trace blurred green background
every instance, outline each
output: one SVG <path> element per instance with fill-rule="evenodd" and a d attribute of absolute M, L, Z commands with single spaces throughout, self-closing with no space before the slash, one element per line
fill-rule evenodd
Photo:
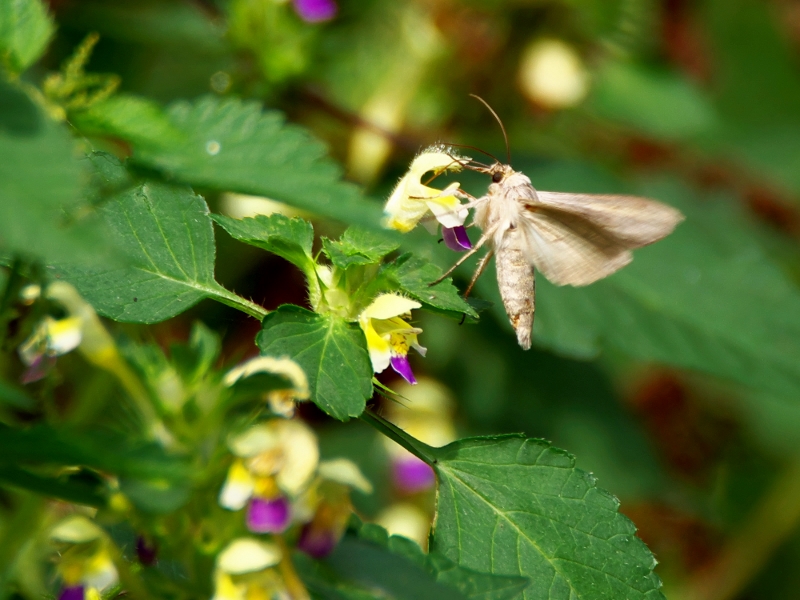
<path fill-rule="evenodd" d="M 800 4 L 791 0 L 413 0 L 404 2 L 340 0 L 334 17 L 314 24 L 303 20 L 295 4 L 270 0 L 50 0 L 58 30 L 44 60 L 25 76 L 34 81 L 57 69 L 91 31 L 101 35 L 86 72 L 119 74 L 122 91 L 165 104 L 206 94 L 249 98 L 282 111 L 326 142 L 332 154 L 379 207 L 416 152 L 435 142 L 470 144 L 502 158 L 506 152 L 498 123 L 469 93 L 478 94 L 493 106 L 507 129 L 513 166 L 529 175 L 537 188 L 562 191 L 637 193 L 678 206 L 688 218 L 669 239 L 636 252 L 634 262 L 619 273 L 586 289 L 557 288 L 538 278 L 534 350 L 521 352 L 503 313 L 491 270 L 482 277 L 475 295 L 495 303 L 477 326 L 427 314 L 420 324 L 428 357 L 414 359 L 414 371 L 447 385 L 455 401 L 454 423 L 459 435 L 521 431 L 567 449 L 615 495 L 657 557 L 667 598 L 800 598 L 800 450 L 800 68 Z M 270 309 L 284 302 L 305 303 L 304 279 L 287 262 L 233 241 L 218 229 L 217 277 L 224 286 Z M 151 329 L 161 346 L 187 338 L 193 321 L 199 319 L 223 335 L 227 360 L 251 354 L 258 322 L 207 300 L 181 316 Z M 329 451 L 350 454 L 377 480 L 382 466 L 374 433 L 361 423 L 336 424 L 307 408 Z M 455 258 L 423 231 L 408 236 L 407 247 L 447 267 Z M 240 217 L 247 204 L 241 197 L 200 189 L 213 209 Z M 131 149 L 113 136 L 96 135 L 93 146 L 124 157 Z M 346 224 L 310 215 L 319 234 L 336 236 Z M 364 516 L 376 516 L 390 491 L 358 504 Z M 456 179 L 478 196 L 488 182 L 465 173 Z M 472 273 L 469 263 L 457 272 L 462 287 Z M 91 135 L 91 122 L 77 128 Z"/>

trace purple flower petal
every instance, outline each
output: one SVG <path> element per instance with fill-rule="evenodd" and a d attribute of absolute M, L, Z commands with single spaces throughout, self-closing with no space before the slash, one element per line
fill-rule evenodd
<path fill-rule="evenodd" d="M 22 375 L 20 381 L 24 385 L 38 381 L 44 378 L 55 365 L 56 363 L 56 357 L 41 355 L 34 360 Z"/>
<path fill-rule="evenodd" d="M 82 586 L 65 587 L 59 596 L 59 600 L 84 600 L 84 587 Z"/>
<path fill-rule="evenodd" d="M 293 0 L 294 8 L 296 12 L 304 21 L 312 23 L 326 21 L 332 19 L 336 14 L 338 8 L 335 0 Z"/>
<path fill-rule="evenodd" d="M 414 493 L 428 489 L 434 485 L 435 481 L 435 475 L 432 468 L 421 460 L 413 456 L 402 458 L 393 463 L 393 480 L 397 488 L 406 493 Z"/>
<path fill-rule="evenodd" d="M 157 547 L 155 543 L 150 543 L 141 535 L 137 537 L 135 547 L 137 556 L 141 564 L 147 566 L 151 566 L 155 564 L 157 555 Z"/>
<path fill-rule="evenodd" d="M 464 226 L 456 226 L 458 227 L 451 228 L 443 227 L 442 232 L 445 243 L 447 247 L 454 251 L 461 252 L 472 249 L 472 244 Z"/>
<path fill-rule="evenodd" d="M 338 540 L 335 532 L 330 529 L 317 526 L 312 522 L 304 526 L 297 545 L 298 549 L 315 558 L 321 558 L 329 554 L 335 547 Z"/>
<path fill-rule="evenodd" d="M 411 368 L 410 364 L 406 355 L 391 355 L 391 365 L 394 371 L 400 375 L 409 383 L 413 385 L 417 383 L 417 382 Z"/>
<path fill-rule="evenodd" d="M 281 496 L 270 500 L 257 497 L 253 498 L 248 507 L 246 519 L 247 526 L 249 530 L 255 533 L 280 533 L 284 531 L 290 523 L 290 507 L 288 499 Z"/>

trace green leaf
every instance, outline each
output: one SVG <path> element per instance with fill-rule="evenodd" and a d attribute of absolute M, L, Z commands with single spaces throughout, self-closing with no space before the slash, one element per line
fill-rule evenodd
<path fill-rule="evenodd" d="M 15 89 L 0 81 L 0 250 L 48 260 L 62 259 L 66 255 L 77 261 L 92 261 L 99 255 L 108 255 L 107 245 L 92 216 L 77 222 L 69 222 L 66 217 L 77 209 L 83 165 L 75 157 L 75 146 L 66 128 L 49 120 L 42 112 L 22 91 Z"/>
<path fill-rule="evenodd" d="M 657 71 L 639 65 L 615 63 L 609 65 L 598 74 L 591 103 L 594 110 L 601 116 L 633 127 L 657 139 L 670 140 L 682 139 L 708 133 L 716 124 L 716 117 L 710 102 L 687 80 L 674 73 Z"/>
<path fill-rule="evenodd" d="M 103 483 L 99 476 L 89 477 L 72 476 L 66 477 L 62 476 L 50 477 L 39 475 L 14 466 L 0 466 L 0 486 L 9 486 L 24 489 L 42 495 L 63 500 L 67 502 L 89 506 L 100 507 L 105 506 L 108 496 L 108 489 Z M 78 473 L 82 475 L 87 473 Z"/>
<path fill-rule="evenodd" d="M 11 71 L 18 74 L 24 71 L 37 60 L 44 52 L 54 31 L 54 25 L 45 5 L 41 0 L 4 0 L 0 5 L 0 58 Z"/>
<path fill-rule="evenodd" d="M 266 311 L 222 288 L 214 279 L 215 248 L 212 224 L 205 201 L 188 189 L 146 182 L 116 194 L 104 202 L 98 210 L 104 221 L 115 235 L 118 245 L 128 262 L 120 267 L 88 267 L 59 264 L 59 270 L 101 314 L 119 321 L 153 323 L 170 318 L 186 310 L 204 298 L 212 298 L 239 308 L 260 318 Z"/>
<path fill-rule="evenodd" d="M 184 133 L 183 143 L 163 144 L 159 147 L 134 145 L 133 161 L 160 170 L 168 176 L 193 186 L 265 196 L 341 221 L 376 227 L 381 217 L 381 206 L 364 199 L 356 186 L 341 181 L 341 169 L 326 156 L 324 147 L 300 127 L 285 124 L 282 114 L 274 111 L 264 112 L 258 103 L 206 97 L 192 103 L 179 102 L 170 108 L 169 117 L 174 127 Z"/>
<path fill-rule="evenodd" d="M 343 269 L 353 265 L 365 265 L 379 263 L 383 257 L 397 249 L 400 245 L 390 234 L 376 232 L 357 227 L 349 227 L 337 242 L 326 238 L 322 240 L 324 252 L 336 267 Z"/>
<path fill-rule="evenodd" d="M 312 400 L 326 413 L 340 420 L 347 420 L 360 415 L 372 393 L 372 369 L 363 333 L 359 327 L 333 315 L 320 315 L 293 305 L 283 305 L 265 317 L 262 330 L 255 339 L 263 355 L 287 356 L 297 362 L 303 369 L 308 377 Z"/>
<path fill-rule="evenodd" d="M 127 94 L 116 94 L 109 98 L 92 104 L 88 108 L 70 113 L 70 122 L 83 133 L 90 135 L 98 135 L 119 138 L 141 146 L 150 144 L 181 143 L 183 134 L 173 126 L 159 105 L 152 101 L 140 97 Z"/>
<path fill-rule="evenodd" d="M 234 219 L 226 216 L 214 214 L 211 218 L 221 226 L 234 238 L 247 244 L 252 245 L 277 255 L 299 267 L 307 276 L 315 277 L 315 263 L 312 253 L 314 234 L 312 224 L 300 218 L 289 218 L 281 214 L 259 215 L 254 218 Z"/>
<path fill-rule="evenodd" d="M 53 466 L 69 466 L 80 465 L 122 476 L 140 479 L 182 479 L 188 475 L 187 463 L 180 457 L 167 455 L 161 447 L 155 444 L 137 444 L 124 442 L 117 436 L 98 431 L 72 432 L 54 429 L 43 425 L 25 429 L 15 428 L 0 424 L 0 465 Z"/>
<path fill-rule="evenodd" d="M 424 553 L 420 547 L 413 541 L 400 536 L 389 536 L 385 529 L 375 524 L 363 524 L 354 516 L 352 529 L 361 541 L 368 542 L 372 553 L 382 550 L 386 550 L 394 555 L 406 558 L 422 569 L 440 585 L 460 592 L 461 597 L 478 600 L 510 600 L 521 597 L 523 591 L 530 583 L 526 577 L 496 575 L 474 571 L 458 565 L 438 552 Z M 353 537 L 346 537 L 331 557 L 328 562 L 344 565 L 357 564 L 356 569 L 350 569 L 354 574 L 368 570 L 372 576 L 376 571 L 363 563 L 350 560 L 347 556 L 347 542 L 352 543 Z M 393 562 L 392 569 L 396 569 L 398 560 Z"/>
<path fill-rule="evenodd" d="M 474 319 L 478 317 L 477 312 L 459 294 L 457 289 L 449 278 L 433 286 L 429 284 L 440 277 L 442 272 L 437 266 L 430 262 L 409 253 L 399 257 L 392 263 L 386 265 L 379 273 L 379 277 L 386 277 L 392 286 L 431 308 L 448 313 L 458 313 L 459 318 L 463 313 Z"/>
<path fill-rule="evenodd" d="M 523 597 L 527 600 L 582 598 L 624 600 L 664 598 L 659 578 L 653 573 L 656 561 L 643 542 L 636 537 L 634 524 L 618 512 L 619 503 L 613 496 L 596 487 L 592 476 L 574 467 L 574 458 L 565 452 L 551 447 L 547 442 L 513 435 L 460 440 L 436 451 L 434 466 L 439 481 L 432 551 L 440 552 L 463 567 L 503 575 L 523 575 L 532 580 Z"/>

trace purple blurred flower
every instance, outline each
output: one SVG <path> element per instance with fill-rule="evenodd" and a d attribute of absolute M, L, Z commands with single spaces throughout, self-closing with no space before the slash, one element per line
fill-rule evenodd
<path fill-rule="evenodd" d="M 72 586 L 64 589 L 59 596 L 59 600 L 84 600 L 85 595 L 83 586 Z"/>
<path fill-rule="evenodd" d="M 282 533 L 289 525 L 291 520 L 290 507 L 288 499 L 282 496 L 268 500 L 254 496 L 248 507 L 246 520 L 248 529 L 255 533 Z"/>
<path fill-rule="evenodd" d="M 338 541 L 338 537 L 337 532 L 332 529 L 319 527 L 313 522 L 306 524 L 303 528 L 297 546 L 298 549 L 315 558 L 321 558 L 329 554 L 335 547 Z"/>
<path fill-rule="evenodd" d="M 445 244 L 452 250 L 459 252 L 472 249 L 472 244 L 464 226 L 458 226 L 452 228 L 442 227 L 442 232 Z"/>
<path fill-rule="evenodd" d="M 314 23 L 330 20 L 336 15 L 338 7 L 334 0 L 293 0 L 293 5 L 296 12 L 305 22 Z"/>
<path fill-rule="evenodd" d="M 151 566 L 155 564 L 157 555 L 157 545 L 154 543 L 150 543 L 141 535 L 137 537 L 135 547 L 137 556 L 141 564 L 147 566 Z"/>
<path fill-rule="evenodd" d="M 410 456 L 395 459 L 392 466 L 393 474 L 393 480 L 397 488 L 406 493 L 414 493 L 428 489 L 434 485 L 435 481 L 435 475 L 432 468 L 421 460 L 414 456 Z"/>

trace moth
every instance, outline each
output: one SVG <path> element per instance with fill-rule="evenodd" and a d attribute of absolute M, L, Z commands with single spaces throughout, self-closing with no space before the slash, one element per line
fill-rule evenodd
<path fill-rule="evenodd" d="M 503 304 L 520 346 L 526 350 L 530 348 L 535 308 L 535 270 L 539 271 L 555 285 L 585 286 L 608 276 L 632 262 L 632 250 L 655 242 L 670 234 L 685 217 L 675 208 L 647 198 L 613 194 L 603 195 L 539 191 L 535 189 L 527 175 L 496 159 L 493 165 L 484 165 L 471 160 L 464 167 L 489 175 L 491 179 L 487 194 L 464 205 L 475 209 L 473 221 L 482 231 L 479 242 L 442 276 L 442 279 L 485 245 L 490 248 L 480 261 L 465 296 L 469 293 L 491 258 L 495 258 L 498 285 Z M 506 133 L 499 116 L 479 97 L 500 123 L 508 147 Z"/>

